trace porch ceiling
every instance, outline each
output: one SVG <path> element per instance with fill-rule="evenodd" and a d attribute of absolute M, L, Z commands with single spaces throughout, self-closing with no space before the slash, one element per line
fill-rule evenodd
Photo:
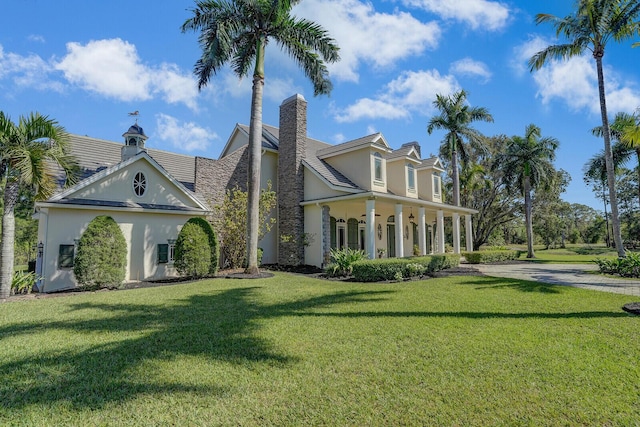
<path fill-rule="evenodd" d="M 375 200 L 376 209 L 376 213 L 381 210 L 393 212 L 396 204 L 401 203 L 404 209 L 415 209 L 414 215 L 417 215 L 417 208 L 424 207 L 427 211 L 434 212 L 442 209 L 445 216 L 449 216 L 456 212 L 462 215 L 475 214 L 479 212 L 473 209 L 462 207 L 458 207 L 451 205 L 406 197 L 372 192 L 367 192 L 314 200 L 303 201 L 300 206 L 315 205 L 327 205 L 331 207 L 331 211 L 342 209 L 351 212 L 357 208 L 363 211 L 360 213 L 365 213 L 365 204 L 366 200 Z"/>

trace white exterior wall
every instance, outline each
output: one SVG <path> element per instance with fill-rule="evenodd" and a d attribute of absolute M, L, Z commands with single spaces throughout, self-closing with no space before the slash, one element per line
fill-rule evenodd
<path fill-rule="evenodd" d="M 315 205 L 308 205 L 304 207 L 304 230 L 310 237 L 312 241 L 310 246 L 305 247 L 305 264 L 318 266 L 318 267 L 322 265 L 323 259 L 322 247 L 323 243 L 322 220 L 322 210 L 321 206 Z"/>
<path fill-rule="evenodd" d="M 175 185 L 146 161 L 137 161 L 129 166 L 113 173 L 96 182 L 81 189 L 73 195 L 74 198 L 109 201 L 116 200 L 129 200 L 138 203 L 145 203 L 176 206 L 186 206 L 195 207 L 194 203 L 185 194 L 175 190 Z M 147 189 L 141 197 L 136 196 L 133 191 L 132 182 L 137 172 L 143 172 L 147 181 Z"/>
<path fill-rule="evenodd" d="M 262 155 L 261 172 L 261 188 L 266 189 L 269 181 L 271 182 L 272 190 L 277 193 L 278 189 L 277 169 L 278 161 L 278 157 L 276 153 L 270 152 L 266 152 Z M 279 232 L 277 222 L 273 225 L 272 230 L 268 233 L 259 241 L 258 246 L 263 249 L 263 256 L 261 262 L 264 264 L 273 264 L 278 262 L 278 238 Z M 272 217 L 277 218 L 277 206 L 272 213 Z"/>
<path fill-rule="evenodd" d="M 368 190 L 373 189 L 376 191 L 383 191 L 380 189 L 374 189 L 372 184 L 374 176 L 373 173 L 373 151 L 368 148 L 362 149 L 338 155 L 325 159 L 325 161 L 338 170 L 345 176 L 361 188 Z M 383 177 L 384 175 L 384 159 L 383 161 Z"/>
<path fill-rule="evenodd" d="M 43 252 L 42 268 L 43 284 L 42 291 L 49 292 L 73 288 L 76 284 L 72 268 L 58 269 L 59 246 L 63 244 L 73 245 L 86 229 L 90 221 L 100 215 L 109 215 L 118 223 L 127 243 L 127 262 L 125 281 L 146 280 L 175 276 L 177 273 L 172 264 L 157 264 L 157 244 L 168 243 L 168 239 L 176 239 L 184 223 L 193 216 L 203 216 L 192 213 L 187 214 L 135 212 L 130 210 L 62 209 L 48 207 L 40 210 L 39 241 L 46 242 Z"/>
<path fill-rule="evenodd" d="M 326 183 L 322 181 L 311 171 L 307 168 L 304 168 L 304 188 L 305 200 L 312 200 L 332 197 L 336 197 L 347 194 L 347 193 L 335 190 L 328 187 Z"/>

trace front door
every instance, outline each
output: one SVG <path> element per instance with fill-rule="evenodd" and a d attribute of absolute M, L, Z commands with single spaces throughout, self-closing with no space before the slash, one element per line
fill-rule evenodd
<path fill-rule="evenodd" d="M 396 256 L 395 245 L 395 225 L 393 224 L 387 224 L 387 249 L 388 257 L 391 258 Z"/>

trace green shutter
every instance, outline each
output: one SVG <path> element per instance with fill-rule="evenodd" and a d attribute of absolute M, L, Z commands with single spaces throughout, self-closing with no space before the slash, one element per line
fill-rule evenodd
<path fill-rule="evenodd" d="M 354 218 L 350 218 L 347 222 L 347 244 L 350 249 L 357 250 L 358 248 L 358 221 Z"/>
<path fill-rule="evenodd" d="M 169 245 L 167 244 L 158 244 L 157 250 L 158 254 L 158 263 L 167 263 L 169 258 Z"/>
<path fill-rule="evenodd" d="M 333 250 L 337 248 L 336 235 L 336 220 L 334 217 L 330 217 L 330 246 Z"/>

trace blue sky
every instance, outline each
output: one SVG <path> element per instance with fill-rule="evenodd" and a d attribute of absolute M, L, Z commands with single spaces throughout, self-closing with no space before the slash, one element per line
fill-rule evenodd
<path fill-rule="evenodd" d="M 334 87 L 331 97 L 313 97 L 313 89 L 297 66 L 272 43 L 267 49 L 264 122 L 277 126 L 280 101 L 298 92 L 308 100 L 308 135 L 333 144 L 381 131 L 393 149 L 408 141 L 419 141 L 424 155 L 437 152 L 443 133 L 426 134 L 426 123 L 435 113 L 432 104 L 436 94 L 448 94 L 464 88 L 472 105 L 487 107 L 496 121 L 476 125 L 485 135 L 522 135 L 528 123 L 539 125 L 543 135 L 556 137 L 560 142 L 556 164 L 570 173 L 573 181 L 563 196 L 567 201 L 602 208 L 582 179 L 582 166 L 604 144 L 589 132 L 600 120 L 595 63 L 590 55 L 552 64 L 532 74 L 525 65 L 531 55 L 557 40 L 550 25 L 535 26 L 534 15 L 541 12 L 564 16 L 571 11 L 573 0 L 498 1 L 484 0 L 397 0 L 366 2 L 354 0 L 304 0 L 294 10 L 295 15 L 312 19 L 323 25 L 340 45 L 342 61 L 329 67 Z M 196 34 L 179 32 L 195 3 L 191 0 L 111 0 L 107 2 L 80 0 L 5 0 L 0 20 L 0 109 L 15 119 L 34 110 L 56 119 L 70 132 L 118 142 L 133 121 L 128 112 L 139 111 L 139 122 L 149 137 L 148 147 L 217 159 L 235 123 L 249 123 L 251 79 L 238 80 L 229 70 L 223 70 L 199 93 L 191 70 L 200 53 Z M 640 105 L 640 48 L 610 44 L 604 58 L 608 107 L 612 117 L 617 111 L 634 112 Z"/>

